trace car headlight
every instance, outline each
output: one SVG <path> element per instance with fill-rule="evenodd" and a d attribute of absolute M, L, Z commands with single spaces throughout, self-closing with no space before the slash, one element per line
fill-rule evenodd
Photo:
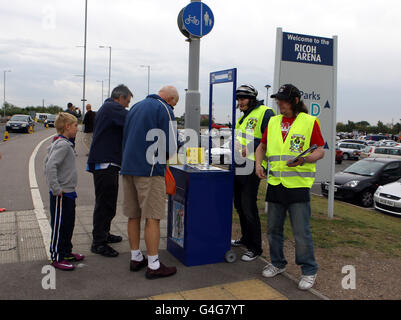
<path fill-rule="evenodd" d="M 379 195 L 379 194 L 383 188 L 383 186 L 379 186 L 376 191 L 375 194 L 378 195 Z"/>
<path fill-rule="evenodd" d="M 22 127 L 26 127 L 28 125 L 26 124 L 22 124 Z"/>
<path fill-rule="evenodd" d="M 356 181 L 351 181 L 345 184 L 344 186 L 347 187 L 353 188 L 357 186 L 360 182 L 361 181 L 358 181 L 354 180 Z"/>

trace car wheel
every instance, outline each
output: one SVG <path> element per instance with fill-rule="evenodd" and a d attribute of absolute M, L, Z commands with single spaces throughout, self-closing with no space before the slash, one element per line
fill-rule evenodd
<path fill-rule="evenodd" d="M 366 191 L 363 191 L 360 197 L 361 203 L 364 207 L 371 207 L 373 204 L 373 192 L 368 190 L 364 190 Z"/>
<path fill-rule="evenodd" d="M 336 163 L 338 164 L 342 164 L 342 160 L 337 160 Z"/>
<path fill-rule="evenodd" d="M 348 153 L 344 153 L 343 156 L 343 160 L 348 160 L 349 158 L 349 157 Z"/>

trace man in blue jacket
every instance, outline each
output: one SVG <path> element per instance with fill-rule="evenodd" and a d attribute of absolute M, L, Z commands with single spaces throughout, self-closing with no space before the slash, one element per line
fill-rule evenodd
<path fill-rule="evenodd" d="M 130 271 L 138 271 L 147 266 L 146 277 L 152 279 L 174 275 L 177 267 L 166 267 L 159 261 L 158 253 L 160 238 L 160 220 L 166 217 L 166 196 L 165 179 L 166 161 L 177 152 L 177 133 L 173 111 L 173 107 L 177 104 L 179 97 L 177 90 L 171 86 L 165 86 L 157 94 L 150 95 L 145 99 L 135 104 L 128 114 L 124 129 L 123 150 L 123 157 L 121 173 L 123 177 L 124 193 L 124 214 L 129 218 L 128 225 L 128 233 L 131 249 Z M 140 226 L 141 218 L 146 219 L 145 236 L 148 257 L 145 258 L 139 248 L 140 242 Z"/>
<path fill-rule="evenodd" d="M 107 99 L 97 113 L 95 119 L 93 138 L 88 159 L 87 170 L 93 174 L 96 198 L 93 219 L 93 240 L 91 250 L 94 253 L 102 255 L 106 257 L 117 257 L 119 253 L 107 244 L 111 243 L 122 242 L 122 237 L 110 234 L 110 228 L 112 220 L 115 216 L 117 203 L 119 183 L 119 172 L 121 167 L 122 157 L 122 149 L 123 131 L 126 117 L 128 113 L 127 109 L 133 96 L 132 92 L 124 85 L 120 85 L 112 90 L 111 98 Z"/>

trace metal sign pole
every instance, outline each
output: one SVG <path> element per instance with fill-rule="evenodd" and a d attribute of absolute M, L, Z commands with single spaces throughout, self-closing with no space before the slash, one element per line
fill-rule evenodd
<path fill-rule="evenodd" d="M 188 89 L 186 93 L 185 110 L 185 128 L 189 128 L 196 131 L 199 137 L 200 133 L 200 101 L 199 80 L 200 58 L 200 39 L 192 36 L 188 39 L 189 43 L 189 58 L 188 81 Z M 199 0 L 191 0 L 191 2 L 202 2 Z"/>
<path fill-rule="evenodd" d="M 338 55 L 337 51 L 338 47 L 338 36 L 333 36 L 333 48 L 334 54 L 333 59 L 333 102 L 332 109 L 333 107 L 332 116 L 332 134 L 331 139 L 332 139 L 331 143 L 332 147 L 330 150 L 331 160 L 331 168 L 330 176 L 331 176 L 329 188 L 328 199 L 328 217 L 333 220 L 334 214 L 334 199 L 335 177 L 335 157 L 336 151 L 335 153 L 336 137 L 336 124 L 337 102 L 337 69 Z"/>
<path fill-rule="evenodd" d="M 188 41 L 189 41 L 189 59 L 188 82 L 188 89 L 186 93 L 185 110 L 185 128 L 189 128 L 195 130 L 199 136 L 200 128 L 200 102 L 199 79 L 200 57 L 200 38 L 191 37 Z"/>

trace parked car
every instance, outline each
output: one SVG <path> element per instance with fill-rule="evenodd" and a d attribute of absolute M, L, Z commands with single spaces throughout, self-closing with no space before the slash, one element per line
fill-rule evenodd
<path fill-rule="evenodd" d="M 343 200 L 357 200 L 365 207 L 372 207 L 374 194 L 379 185 L 383 185 L 397 181 L 401 178 L 401 160 L 388 159 L 384 158 L 367 158 L 354 163 L 343 171 L 335 174 L 335 198 Z M 321 183 L 321 193 L 326 196 L 328 195 L 329 182 Z"/>
<path fill-rule="evenodd" d="M 378 141 L 387 139 L 387 137 L 383 135 L 368 135 L 366 138 L 366 140 Z"/>
<path fill-rule="evenodd" d="M 49 127 L 54 127 L 54 123 L 56 118 L 56 115 L 51 114 L 49 115 L 48 115 L 46 120 L 44 122 L 44 126 L 45 128 L 47 124 L 48 126 Z"/>
<path fill-rule="evenodd" d="M 29 132 L 29 128 L 30 126 L 34 127 L 35 123 L 33 119 L 28 115 L 13 115 L 10 119 L 6 124 L 6 130 L 10 132 L 15 131 L 22 131 L 27 133 Z"/>
<path fill-rule="evenodd" d="M 367 141 L 362 140 L 358 139 L 344 139 L 339 142 L 355 143 L 366 145 L 367 145 Z"/>
<path fill-rule="evenodd" d="M 378 158 L 378 157 L 382 158 L 386 158 L 401 159 L 401 148 L 389 147 L 374 147 L 374 149 L 371 155 L 369 156 Z"/>
<path fill-rule="evenodd" d="M 343 152 L 340 150 L 342 149 L 336 148 L 336 162 L 337 164 L 341 164 L 343 159 Z"/>
<path fill-rule="evenodd" d="M 399 146 L 399 143 L 396 142 L 392 140 L 381 140 L 379 146 L 391 147 L 395 147 Z"/>
<path fill-rule="evenodd" d="M 343 158 L 344 160 L 353 159 L 359 159 L 360 154 L 362 149 L 363 150 L 366 146 L 364 144 L 358 143 L 350 143 L 342 141 L 338 143 L 338 147 L 343 153 Z"/>
<path fill-rule="evenodd" d="M 383 186 L 379 186 L 374 195 L 374 205 L 377 210 L 398 215 L 401 215 L 401 179 L 397 181 Z"/>

